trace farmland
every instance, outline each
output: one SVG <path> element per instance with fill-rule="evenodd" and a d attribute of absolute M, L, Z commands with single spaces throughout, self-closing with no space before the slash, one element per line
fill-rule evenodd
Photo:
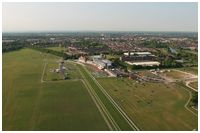
<path fill-rule="evenodd" d="M 99 82 L 113 98 L 126 112 L 134 121 L 138 126 L 140 128 L 144 130 L 192 130 L 197 128 L 198 124 L 198 118 L 196 114 L 195 115 L 186 109 L 185 106 L 190 96 L 186 88 L 175 83 L 170 84 L 166 85 L 161 83 L 146 83 L 140 84 L 132 80 L 124 78 L 102 78 L 98 80 Z"/>
<path fill-rule="evenodd" d="M 18 51 L 14 52 L 3 54 L 3 72 L 2 76 L 3 80 L 3 88 L 2 92 L 3 96 L 2 103 L 3 107 L 2 114 L 3 130 L 109 130 L 106 124 L 91 98 L 88 93 L 86 89 L 81 81 L 76 81 L 72 80 L 62 81 L 48 82 L 41 83 L 41 77 L 44 70 L 44 58 L 48 56 L 48 63 L 49 67 L 56 65 L 55 60 L 59 58 L 51 55 L 46 55 L 42 53 L 28 49 L 23 49 Z M 77 76 L 72 74 L 71 72 L 72 78 Z M 46 68 L 45 73 L 50 69 Z M 50 80 L 52 78 L 46 78 Z"/>

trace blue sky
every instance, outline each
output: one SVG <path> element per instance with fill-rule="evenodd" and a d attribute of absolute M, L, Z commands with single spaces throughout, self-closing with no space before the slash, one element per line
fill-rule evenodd
<path fill-rule="evenodd" d="M 194 32 L 198 31 L 198 3 L 157 3 L 153 2 L 149 3 L 125 3 L 119 2 L 121 3 L 3 3 L 3 15 L 2 19 L 3 25 L 3 32 L 10 32 L 15 31 L 19 32 L 28 31 L 194 31 Z"/>

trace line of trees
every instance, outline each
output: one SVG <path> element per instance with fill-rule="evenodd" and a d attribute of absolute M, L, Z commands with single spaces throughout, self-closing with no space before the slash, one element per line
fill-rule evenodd
<path fill-rule="evenodd" d="M 18 41 L 14 42 L 8 43 L 2 43 L 2 51 L 3 53 L 17 50 L 24 48 L 24 47 L 23 43 L 22 43 Z"/>
<path fill-rule="evenodd" d="M 56 56 L 63 57 L 64 60 L 71 59 L 78 59 L 78 56 L 74 55 L 69 55 L 65 53 L 53 50 L 49 49 L 42 48 L 36 47 L 28 47 L 34 50 L 40 51 L 41 52 L 48 53 L 52 54 Z"/>

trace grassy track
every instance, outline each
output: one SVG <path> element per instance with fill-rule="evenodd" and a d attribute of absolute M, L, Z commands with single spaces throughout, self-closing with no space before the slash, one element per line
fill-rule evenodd
<path fill-rule="evenodd" d="M 81 81 L 75 81 L 71 80 L 63 81 L 47 82 L 41 83 L 41 78 L 44 66 L 44 54 L 39 52 L 28 49 L 24 49 L 22 50 L 3 54 L 3 72 L 2 76 L 3 80 L 2 95 L 3 95 L 2 104 L 3 108 L 2 113 L 2 126 L 3 130 L 53 130 L 51 131 L 58 130 L 109 130 L 106 124 L 87 91 L 87 90 Z M 51 54 L 48 59 L 47 70 L 48 73 L 48 65 L 51 67 Z M 52 59 L 57 58 L 54 56 L 52 56 Z M 74 69 L 70 71 L 75 71 Z"/>
<path fill-rule="evenodd" d="M 84 67 L 80 65 L 78 66 L 81 72 L 82 74 L 83 72 L 84 77 L 94 90 L 96 94 L 97 94 L 100 99 L 111 115 L 114 120 L 120 128 L 122 130 L 140 130 L 137 128 L 133 128 L 123 116 L 120 111 L 118 111 L 114 104 L 110 101 L 109 100 L 106 96 L 101 90 L 97 84 L 92 78 L 90 74 L 88 73 L 86 69 L 82 68 Z"/>
<path fill-rule="evenodd" d="M 139 84 L 132 80 L 127 79 L 123 78 L 124 79 L 114 78 L 101 78 L 97 80 L 124 110 L 137 124 L 142 130 L 190 130 L 197 129 L 198 123 L 198 117 L 186 109 L 185 106 L 188 100 L 189 100 L 190 94 L 184 89 L 188 88 L 175 84 L 166 85 L 161 83 L 151 83 Z"/>

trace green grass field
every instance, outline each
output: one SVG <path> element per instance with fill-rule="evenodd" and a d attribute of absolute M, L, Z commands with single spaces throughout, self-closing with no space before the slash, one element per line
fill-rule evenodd
<path fill-rule="evenodd" d="M 198 118 L 186 109 L 184 106 L 189 98 L 189 93 L 181 86 L 174 84 L 165 85 L 161 83 L 147 83 L 141 84 L 137 83 L 133 80 L 116 78 L 102 78 L 98 80 L 106 90 L 123 109 L 142 130 L 190 130 L 197 129 L 198 125 Z"/>
<path fill-rule="evenodd" d="M 116 109 L 116 107 L 115 109 L 112 103 L 111 105 L 111 103 L 102 92 L 98 86 L 92 79 L 85 69 L 81 66 L 80 65 L 78 66 L 80 70 L 84 75 L 87 81 L 91 86 L 93 90 L 94 90 L 101 100 L 105 106 L 106 107 L 113 118 L 119 126 L 122 131 L 126 130 L 127 131 L 132 130 L 130 126 L 129 126 L 125 120 Z"/>
<path fill-rule="evenodd" d="M 110 130 L 104 120 L 92 99 L 83 83 L 78 79 L 81 79 L 88 83 L 101 100 L 115 121 L 119 126 L 121 130 L 132 130 L 110 101 L 108 100 L 83 66 L 75 64 L 69 61 L 65 61 L 66 72 L 69 78 L 68 80 L 62 80 L 59 74 L 50 72 L 50 69 L 57 68 L 59 58 L 55 56 L 38 52 L 30 49 L 24 49 L 17 51 L 3 54 L 3 72 L 2 76 L 3 80 L 3 87 L 2 93 L 3 97 L 2 101 L 3 107 L 2 114 L 3 130 L 45 130 L 49 131 L 60 130 Z M 197 128 L 197 117 L 183 107 L 189 98 L 189 94 L 184 87 L 176 84 L 165 85 L 160 83 L 151 83 L 139 84 L 132 80 L 113 78 L 102 78 L 98 80 L 106 90 L 131 118 L 141 130 L 192 130 Z M 47 63 L 46 67 L 44 67 L 45 59 Z M 41 83 L 41 77 L 45 81 Z M 60 80 L 53 81 L 55 78 Z"/>
<path fill-rule="evenodd" d="M 2 102 L 2 108 L 3 106 L 2 115 L 2 126 L 3 130 L 109 130 L 106 124 L 98 110 L 81 81 L 75 81 L 69 80 L 65 81 L 45 82 L 41 83 L 41 78 L 44 66 L 44 54 L 39 52 L 28 49 L 23 49 L 21 50 L 7 53 L 3 54 L 3 72 L 2 76 L 3 80 L 2 95 L 3 95 Z M 51 64 L 50 57 L 49 60 L 49 64 Z M 54 56 L 55 60 L 58 59 Z"/>
<path fill-rule="evenodd" d="M 60 62 L 61 58 L 59 58 L 50 54 L 46 54 L 47 64 L 45 71 L 44 80 L 46 81 L 50 81 L 63 80 L 63 76 L 60 73 L 52 72 L 53 69 L 55 69 L 59 68 L 59 60 Z M 73 63 L 69 62 L 70 61 L 65 61 L 64 63 L 64 67 L 66 67 L 65 74 L 66 75 L 68 79 L 81 79 L 81 77 L 78 70 Z"/>

